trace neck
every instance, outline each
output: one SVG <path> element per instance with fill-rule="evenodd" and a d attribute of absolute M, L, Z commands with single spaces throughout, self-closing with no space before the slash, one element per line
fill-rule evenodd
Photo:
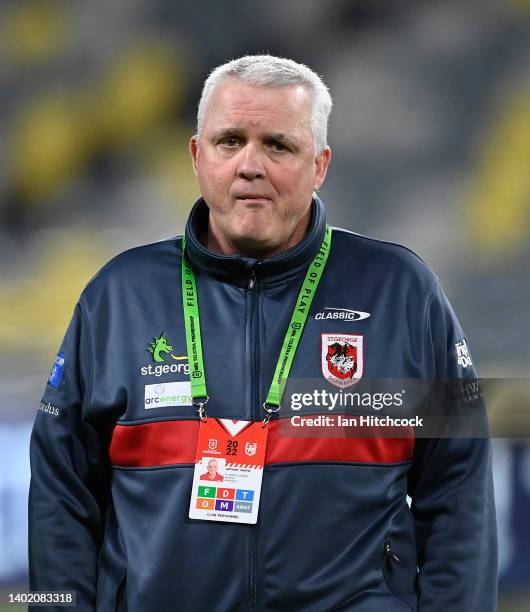
<path fill-rule="evenodd" d="M 299 222 L 290 236 L 279 245 L 259 244 L 254 241 L 242 239 L 234 241 L 223 234 L 212 220 L 210 215 L 207 229 L 205 234 L 201 238 L 201 242 L 212 252 L 224 255 L 239 255 L 245 257 L 261 260 L 270 258 L 282 252 L 292 248 L 302 240 L 306 234 L 310 225 L 311 213 L 311 207 L 308 212 Z"/>

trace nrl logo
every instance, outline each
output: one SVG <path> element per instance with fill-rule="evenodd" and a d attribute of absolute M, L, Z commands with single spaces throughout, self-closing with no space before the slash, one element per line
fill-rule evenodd
<path fill-rule="evenodd" d="M 356 383 L 361 379 L 363 372 L 363 335 L 341 334 L 322 334 L 322 347 L 321 360 L 322 372 L 325 379 L 336 386 L 343 388 L 350 386 Z"/>

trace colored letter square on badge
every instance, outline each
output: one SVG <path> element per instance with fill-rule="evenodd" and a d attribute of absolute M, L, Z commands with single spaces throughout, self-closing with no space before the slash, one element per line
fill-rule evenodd
<path fill-rule="evenodd" d="M 216 491 L 216 487 L 204 486 L 199 486 L 198 489 L 198 497 L 211 498 L 215 498 Z"/>
<path fill-rule="evenodd" d="M 253 502 L 254 492 L 253 490 L 248 490 L 238 489 L 236 495 L 236 500 L 248 502 Z"/>
<path fill-rule="evenodd" d="M 214 508 L 214 501 L 216 501 L 212 499 L 198 498 L 196 504 L 196 508 L 200 509 L 201 510 L 213 510 Z"/>
<path fill-rule="evenodd" d="M 232 501 L 228 501 L 217 499 L 215 502 L 215 510 L 224 511 L 232 511 L 233 509 L 234 502 Z"/>
<path fill-rule="evenodd" d="M 235 504 L 234 511 L 244 513 L 251 513 L 253 504 L 251 503 L 239 502 L 235 502 Z"/>
<path fill-rule="evenodd" d="M 216 495 L 217 499 L 224 499 L 233 500 L 235 496 L 235 489 L 229 488 L 223 488 L 219 487 L 218 489 L 217 487 L 217 493 Z"/>

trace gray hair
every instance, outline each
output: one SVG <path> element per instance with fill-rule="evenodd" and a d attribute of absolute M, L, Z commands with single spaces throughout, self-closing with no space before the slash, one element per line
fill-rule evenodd
<path fill-rule="evenodd" d="M 316 153 L 320 154 L 327 145 L 327 136 L 328 122 L 333 103 L 328 88 L 317 74 L 307 66 L 285 58 L 281 58 L 269 55 L 249 55 L 231 61 L 215 68 L 209 75 L 205 81 L 198 107 L 197 120 L 197 136 L 200 136 L 204 120 L 206 109 L 213 92 L 222 80 L 231 77 L 253 86 L 272 87 L 283 87 L 291 85 L 301 85 L 310 93 L 312 100 L 312 109 L 311 124 L 314 140 Z"/>

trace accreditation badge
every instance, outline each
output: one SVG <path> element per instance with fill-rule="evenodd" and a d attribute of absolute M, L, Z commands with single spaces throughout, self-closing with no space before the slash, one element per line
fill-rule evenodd
<path fill-rule="evenodd" d="M 200 421 L 191 499 L 189 517 L 195 519 L 252 524 L 257 523 L 257 518 L 265 457 L 268 429 L 262 422 L 209 418 Z"/>

